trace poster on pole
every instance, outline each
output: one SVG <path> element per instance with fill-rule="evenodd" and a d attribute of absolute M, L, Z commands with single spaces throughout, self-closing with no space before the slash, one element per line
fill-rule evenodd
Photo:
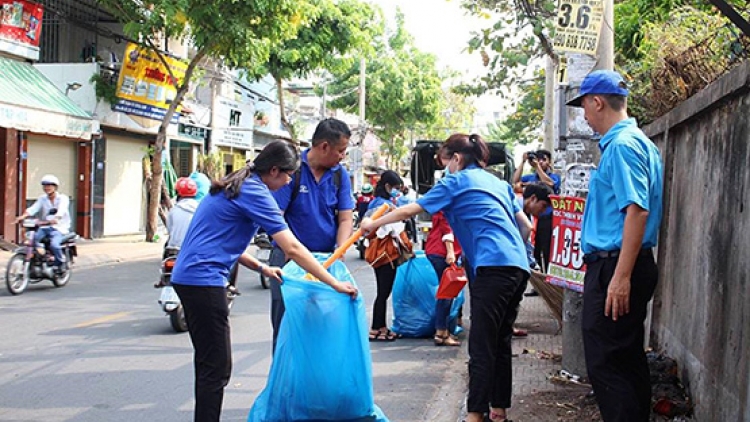
<path fill-rule="evenodd" d="M 0 0 L 0 51 L 16 56 L 35 61 L 39 59 L 39 46 L 42 28 L 43 6 L 27 0 Z"/>
<path fill-rule="evenodd" d="M 582 293 L 585 273 L 586 269 L 581 248 L 581 232 L 585 199 L 576 197 L 570 197 L 550 195 L 553 209 L 551 247 L 550 253 L 551 257 L 548 267 L 548 273 L 546 279 L 548 283 Z"/>
<path fill-rule="evenodd" d="M 557 16 L 554 41 L 554 50 L 560 52 L 569 52 L 595 55 L 598 43 L 604 12 L 603 0 L 560 0 Z"/>

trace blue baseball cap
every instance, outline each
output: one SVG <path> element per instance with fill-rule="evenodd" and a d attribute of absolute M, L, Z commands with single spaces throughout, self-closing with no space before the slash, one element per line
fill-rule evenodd
<path fill-rule="evenodd" d="M 568 106 L 577 107 L 581 107 L 583 97 L 593 94 L 616 95 L 627 97 L 629 93 L 625 81 L 619 73 L 608 70 L 597 70 L 588 74 L 584 79 L 581 85 L 579 95 L 566 103 Z"/>

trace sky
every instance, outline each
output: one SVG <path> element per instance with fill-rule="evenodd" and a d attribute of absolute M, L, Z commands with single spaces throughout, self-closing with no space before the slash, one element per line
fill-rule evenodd
<path fill-rule="evenodd" d="M 374 4 L 380 6 L 389 20 L 393 22 L 397 6 L 404 13 L 406 30 L 413 36 L 415 45 L 422 51 L 434 54 L 438 57 L 438 66 L 451 68 L 467 75 L 467 83 L 475 77 L 485 73 L 479 54 L 465 51 L 472 32 L 490 25 L 490 21 L 479 17 L 467 16 L 461 8 L 459 0 L 368 0 Z M 478 120 L 485 120 L 494 113 L 504 113 L 507 108 L 502 99 L 493 95 L 486 95 L 474 101 L 480 115 Z M 390 27 L 395 27 L 395 23 L 390 23 Z"/>

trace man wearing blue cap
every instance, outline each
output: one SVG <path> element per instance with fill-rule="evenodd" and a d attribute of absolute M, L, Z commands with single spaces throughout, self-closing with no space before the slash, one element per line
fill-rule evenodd
<path fill-rule="evenodd" d="M 649 371 L 643 347 L 647 304 L 652 297 L 659 277 L 652 250 L 656 243 L 662 212 L 662 161 L 658 149 L 627 114 L 628 88 L 617 72 L 602 70 L 588 74 L 580 87 L 580 95 L 568 102 L 568 106 L 583 107 L 585 118 L 593 130 L 603 136 L 598 144 L 602 154 L 598 169 L 592 174 L 583 220 L 581 244 L 587 266 L 584 284 L 583 335 L 587 371 L 604 421 L 649 421 L 651 396 Z"/>

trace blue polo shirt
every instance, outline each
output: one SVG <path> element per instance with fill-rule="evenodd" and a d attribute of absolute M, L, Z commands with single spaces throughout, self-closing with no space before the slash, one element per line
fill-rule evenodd
<path fill-rule="evenodd" d="M 355 207 L 349 175 L 345 168 L 339 164 L 325 172 L 320 181 L 316 181 L 308 163 L 307 157 L 309 150 L 302 152 L 300 172 L 301 179 L 298 193 L 290 207 L 291 194 L 295 186 L 294 181 L 273 193 L 279 208 L 284 211 L 284 216 L 291 230 L 304 246 L 314 252 L 331 252 L 335 249 L 338 226 L 336 211 L 342 211 L 351 210 Z M 341 172 L 341 183 L 338 191 L 334 183 L 334 173 L 337 171 Z"/>
<path fill-rule="evenodd" d="M 525 246 L 518 229 L 515 214 L 521 210 L 517 203 L 511 185 L 477 166 L 472 165 L 456 173 L 442 178 L 424 196 L 417 200 L 418 204 L 431 214 L 442 210 L 455 234 L 470 265 L 473 275 L 478 267 L 489 266 L 506 266 L 517 267 L 529 273 L 529 268 Z"/>
<path fill-rule="evenodd" d="M 243 182 L 239 196 L 230 200 L 221 192 L 207 196 L 201 201 L 191 222 L 182 245 L 172 276 L 172 283 L 184 285 L 224 287 L 231 267 L 246 249 L 259 227 L 262 227 L 271 235 L 288 228 L 277 205 L 268 188 L 256 174 Z"/>
<path fill-rule="evenodd" d="M 622 247 L 622 238 L 627 206 L 634 204 L 649 212 L 642 247 L 649 248 L 655 246 L 662 214 L 663 175 L 661 156 L 656 146 L 638 127 L 635 119 L 629 118 L 616 123 L 602 138 L 599 143 L 602 154 L 599 166 L 591 175 L 589 190 L 583 218 L 581 247 L 584 253 L 618 250 Z"/>

